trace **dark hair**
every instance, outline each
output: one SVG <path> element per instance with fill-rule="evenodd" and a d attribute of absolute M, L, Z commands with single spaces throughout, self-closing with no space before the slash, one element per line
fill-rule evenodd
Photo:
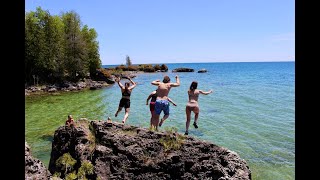
<path fill-rule="evenodd" d="M 125 82 L 125 89 L 126 89 L 130 86 L 130 82 Z"/>
<path fill-rule="evenodd" d="M 168 76 L 164 76 L 163 81 L 163 83 L 168 83 L 170 81 L 170 77 Z"/>
<path fill-rule="evenodd" d="M 190 90 L 194 90 L 197 89 L 198 82 L 197 81 L 193 81 L 190 86 Z"/>

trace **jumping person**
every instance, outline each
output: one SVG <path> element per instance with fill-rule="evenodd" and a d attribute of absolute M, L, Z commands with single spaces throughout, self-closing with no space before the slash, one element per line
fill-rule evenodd
<path fill-rule="evenodd" d="M 159 80 L 155 80 L 150 83 L 153 85 L 159 86 L 158 87 L 157 92 L 157 96 L 155 104 L 155 112 L 154 117 L 156 128 L 157 131 L 159 125 L 160 128 L 161 126 L 165 120 L 169 117 L 169 104 L 168 95 L 172 87 L 176 87 L 180 86 L 180 81 L 178 75 L 175 76 L 176 80 L 176 83 L 172 83 L 170 82 L 170 78 L 171 77 L 167 76 L 164 77 L 162 82 Z M 164 114 L 164 115 L 159 124 L 160 115 L 163 110 Z"/>
<path fill-rule="evenodd" d="M 199 94 L 202 94 L 207 95 L 213 92 L 212 90 L 206 92 L 197 89 L 198 82 L 197 81 L 193 81 L 190 86 L 189 90 L 188 91 L 188 95 L 189 99 L 187 104 L 186 107 L 186 128 L 185 135 L 188 135 L 188 131 L 190 123 L 191 116 L 191 112 L 194 112 L 195 116 L 194 117 L 194 122 L 193 124 L 195 128 L 199 128 L 198 127 L 197 123 L 200 109 L 199 110 L 198 100 Z"/>
<path fill-rule="evenodd" d="M 152 126 L 155 127 L 157 126 L 156 122 L 154 118 L 155 110 L 155 104 L 157 97 L 157 90 L 155 90 L 151 92 L 146 101 L 146 105 L 148 105 L 150 98 L 151 100 L 149 106 L 151 114 L 150 122 L 151 128 Z M 168 101 L 174 105 L 174 106 L 178 106 L 174 103 L 176 102 L 173 102 L 168 96 Z"/>
<path fill-rule="evenodd" d="M 122 95 L 122 97 L 119 103 L 118 109 L 116 113 L 115 112 L 115 117 L 117 117 L 118 113 L 122 110 L 123 106 L 125 109 L 125 113 L 124 117 L 122 121 L 123 125 L 125 123 L 129 115 L 130 109 L 130 98 L 132 90 L 136 87 L 136 83 L 132 81 L 133 80 L 129 77 L 126 79 L 129 79 L 130 82 L 125 82 L 125 85 L 123 86 L 120 81 L 120 80 L 119 76 L 118 78 L 115 78 L 115 80 L 118 84 L 120 88 Z M 130 87 L 130 83 L 131 81 L 132 85 Z"/>

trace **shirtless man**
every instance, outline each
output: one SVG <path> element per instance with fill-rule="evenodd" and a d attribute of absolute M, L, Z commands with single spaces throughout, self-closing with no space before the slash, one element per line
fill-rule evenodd
<path fill-rule="evenodd" d="M 155 123 L 154 120 L 155 108 L 155 104 L 157 97 L 157 90 L 153 90 L 155 91 L 152 91 L 150 95 L 148 97 L 146 101 L 146 105 L 148 105 L 149 104 L 149 100 L 151 99 L 150 104 L 149 106 L 151 114 L 150 123 L 150 127 L 156 127 L 156 125 L 160 122 Z M 175 106 L 177 106 L 174 101 L 172 101 L 168 96 L 168 101 L 174 105 Z"/>
<path fill-rule="evenodd" d="M 176 83 L 171 83 L 170 80 L 169 76 L 165 76 L 162 82 L 159 80 L 152 81 L 151 84 L 154 85 L 158 86 L 157 93 L 157 97 L 155 105 L 155 111 L 154 118 L 156 126 L 156 130 L 158 130 L 158 126 L 161 127 L 161 126 L 165 120 L 169 117 L 169 106 L 168 95 L 170 91 L 171 87 L 176 87 L 180 86 L 180 81 L 178 75 L 175 76 L 176 80 Z M 159 124 L 159 121 L 160 115 L 163 110 L 164 114 L 164 115 Z"/>

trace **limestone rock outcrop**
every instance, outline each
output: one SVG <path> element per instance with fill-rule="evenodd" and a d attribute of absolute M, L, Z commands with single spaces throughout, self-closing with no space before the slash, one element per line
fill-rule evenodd
<path fill-rule="evenodd" d="M 33 157 L 31 153 L 31 151 L 29 146 L 26 141 L 25 144 L 25 180 L 35 180 L 33 179 L 40 180 L 47 180 L 51 178 L 51 174 L 45 166 L 40 160 Z"/>
<path fill-rule="evenodd" d="M 89 162 L 94 166 L 92 174 L 85 176 L 89 179 L 191 179 L 240 180 L 251 180 L 251 172 L 245 160 L 241 159 L 238 154 L 223 147 L 218 146 L 212 143 L 200 140 L 190 136 L 185 136 L 176 132 L 159 132 L 133 126 L 120 124 L 121 123 L 93 120 L 94 121 L 83 120 L 78 120 L 75 127 L 60 126 L 55 132 L 52 144 L 52 149 L 49 167 L 51 173 L 58 172 L 63 173 L 60 168 L 56 166 L 57 159 L 67 152 L 77 161 L 72 170 L 78 171 L 83 161 Z"/>

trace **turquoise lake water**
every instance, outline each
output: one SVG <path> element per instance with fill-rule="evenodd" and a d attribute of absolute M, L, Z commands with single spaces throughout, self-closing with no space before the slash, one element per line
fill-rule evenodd
<path fill-rule="evenodd" d="M 177 127 L 180 134 L 185 132 L 185 106 L 188 100 L 187 91 L 192 81 L 198 81 L 198 89 L 206 91 L 212 89 L 214 93 L 207 95 L 200 95 L 199 100 L 200 112 L 198 124 L 199 128 L 195 129 L 191 124 L 189 131 L 189 136 L 193 136 L 227 148 L 238 153 L 241 157 L 247 161 L 252 172 L 252 179 L 257 180 L 278 180 L 295 179 L 295 62 L 245 62 L 241 63 L 190 63 L 168 64 L 169 72 L 149 73 L 139 74 L 133 80 L 138 83 L 131 96 L 131 111 L 126 124 L 148 128 L 150 119 L 149 107 L 145 104 L 147 96 L 157 87 L 150 84 L 152 80 L 158 79 L 162 80 L 164 75 L 169 75 L 171 81 L 175 83 L 175 74 L 179 75 L 181 84 L 178 88 L 172 88 L 169 96 L 178 106 L 170 106 L 170 116 L 160 129 L 162 131 L 166 127 Z M 114 117 L 121 95 L 118 85 L 116 84 L 99 90 L 88 90 L 80 92 L 67 92 L 48 96 L 26 97 L 25 106 L 25 134 L 26 140 L 31 147 L 32 154 L 48 166 L 49 162 L 51 147 L 54 131 L 60 126 L 64 124 L 68 114 L 72 114 L 75 119 L 86 118 L 92 120 L 106 120 L 109 115 L 113 121 L 121 122 L 125 111 L 120 112 L 117 118 Z M 179 67 L 193 68 L 196 72 L 186 72 L 172 73 L 171 70 Z M 201 68 L 207 69 L 208 73 L 196 73 Z"/>

